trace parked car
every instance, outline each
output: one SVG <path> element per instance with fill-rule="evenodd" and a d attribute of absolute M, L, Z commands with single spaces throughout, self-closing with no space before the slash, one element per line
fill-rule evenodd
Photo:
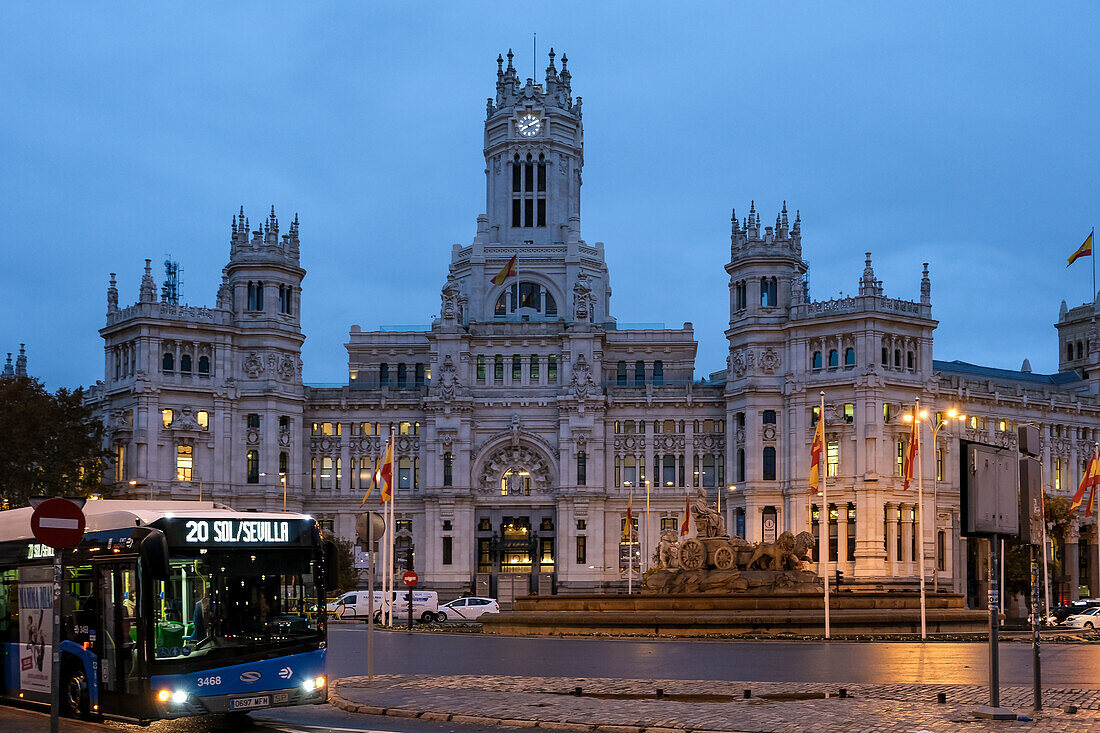
<path fill-rule="evenodd" d="M 1048 623 L 1053 624 L 1062 624 L 1071 616 L 1079 614 L 1092 607 L 1100 607 L 1100 599 L 1089 598 L 1071 602 L 1070 604 L 1060 606 L 1054 609 L 1048 618 Z"/>
<path fill-rule="evenodd" d="M 480 597 L 463 597 L 442 605 L 440 610 L 445 613 L 448 620 L 453 621 L 474 621 L 484 613 L 500 613 L 500 608 L 496 599 Z"/>
<path fill-rule="evenodd" d="M 439 609 L 438 598 L 436 591 L 428 591 L 412 590 L 412 618 L 423 623 L 440 622 L 446 621 L 447 613 Z M 409 590 L 395 590 L 393 594 L 393 613 L 395 621 L 407 621 L 409 617 Z M 382 596 L 380 592 L 376 592 L 375 609 L 375 622 L 380 624 L 382 617 L 381 600 Z M 360 610 L 361 614 L 365 616 L 365 610 Z"/>
<path fill-rule="evenodd" d="M 1069 616 L 1064 623 L 1067 627 L 1075 628 L 1096 629 L 1100 624 L 1100 606 L 1093 606 L 1077 614 Z"/>

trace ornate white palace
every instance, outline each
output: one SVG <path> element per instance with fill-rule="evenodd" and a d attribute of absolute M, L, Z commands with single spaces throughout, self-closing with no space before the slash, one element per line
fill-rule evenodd
<path fill-rule="evenodd" d="M 581 238 L 582 106 L 563 55 L 559 71 L 552 51 L 543 83 L 521 82 L 509 56 L 497 60 L 496 94 L 487 103 L 484 142 L 488 207 L 469 246 L 454 245 L 437 319 L 423 331 L 349 329 L 347 384 L 316 388 L 302 382 L 300 312 L 304 304 L 297 218 L 283 235 L 274 209 L 254 231 L 242 210 L 233 220 L 229 259 L 214 307 L 196 309 L 159 299 L 148 259 L 137 303 L 121 308 L 114 273 L 108 287 L 104 378 L 94 391 L 115 460 L 106 491 L 117 496 L 213 499 L 243 509 L 308 511 L 339 535 L 351 537 L 365 486 L 391 427 L 398 437 L 397 543 L 411 549 L 425 586 L 446 594 L 581 591 L 624 587 L 630 545 L 623 542 L 628 496 L 633 493 L 634 536 L 652 551 L 662 528 L 677 526 L 689 487 L 705 486 L 733 532 L 753 541 L 819 527 L 819 512 L 827 511 L 828 571 L 841 570 L 846 582 L 869 587 L 913 584 L 922 550 L 934 585 L 979 597 L 986 554 L 959 537 L 958 439 L 1012 445 L 1019 422 L 1042 426 L 1045 489 L 1054 494 L 1072 494 L 1100 430 L 1100 350 L 1094 302 L 1059 312 L 1060 372 L 1044 375 L 933 360 L 932 288 L 925 264 L 917 302 L 887 297 L 868 256 L 855 297 L 820 302 L 810 301 L 800 219 L 783 208 L 769 227 L 752 205 L 746 218 L 731 220 L 729 353 L 726 368 L 696 381 L 696 343 L 691 322 L 677 328 L 623 326 L 610 313 L 611 286 L 602 243 Z M 903 490 L 899 473 L 910 427 L 901 419 L 918 395 L 932 422 L 955 406 L 969 418 L 943 426 L 932 452 L 930 425 L 924 427 L 925 527 L 916 525 L 916 489 Z M 1098 594 L 1096 555 L 1094 525 L 1065 544 L 1065 595 L 1076 596 L 1078 580 Z M 807 491 L 808 457 L 821 390 L 826 393 L 828 508 Z M 518 275 L 497 286 L 490 279 L 518 254 Z"/>

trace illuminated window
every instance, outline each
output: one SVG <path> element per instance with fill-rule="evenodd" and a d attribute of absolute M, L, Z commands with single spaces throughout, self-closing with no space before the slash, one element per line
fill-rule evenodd
<path fill-rule="evenodd" d="M 828 441 L 826 448 L 826 476 L 832 478 L 839 476 L 839 445 L 838 441 Z"/>
<path fill-rule="evenodd" d="M 531 489 L 531 478 L 529 472 L 523 469 L 513 468 L 505 472 L 502 476 L 500 484 L 502 496 L 515 495 L 522 495 L 529 496 Z"/>
<path fill-rule="evenodd" d="M 897 476 L 904 476 L 904 467 L 905 445 L 904 440 L 898 440 L 896 443 L 896 460 Z"/>
<path fill-rule="evenodd" d="M 249 450 L 247 453 L 247 462 L 246 466 L 247 472 L 247 483 L 254 484 L 259 483 L 259 454 L 257 450 Z"/>
<path fill-rule="evenodd" d="M 334 463 L 332 458 L 328 456 L 321 457 L 320 488 L 331 490 L 333 487 L 333 475 Z"/>
<path fill-rule="evenodd" d="M 162 409 L 162 421 L 165 428 L 169 427 L 172 423 L 174 418 L 173 410 L 169 409 Z"/>
<path fill-rule="evenodd" d="M 198 411 L 196 414 L 196 420 L 198 424 L 203 431 L 208 430 L 209 426 L 209 413 L 206 411 Z"/>
<path fill-rule="evenodd" d="M 582 535 L 576 536 L 576 560 L 577 564 L 584 564 L 587 562 L 586 557 L 586 536 Z"/>
<path fill-rule="evenodd" d="M 943 481 L 944 472 L 943 457 L 943 449 L 937 447 L 936 452 L 936 481 Z"/>
<path fill-rule="evenodd" d="M 176 478 L 180 481 L 192 481 L 193 459 L 193 447 L 188 445 L 177 445 L 177 459 L 176 464 L 177 474 Z"/>
<path fill-rule="evenodd" d="M 854 412 L 855 412 L 853 403 L 844 403 L 844 418 L 845 422 L 850 424 L 854 422 Z"/>

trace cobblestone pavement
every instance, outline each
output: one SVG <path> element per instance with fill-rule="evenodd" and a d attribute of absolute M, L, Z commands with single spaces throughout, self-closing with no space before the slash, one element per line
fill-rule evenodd
<path fill-rule="evenodd" d="M 1002 687 L 1001 705 L 1032 721 L 990 721 L 975 719 L 973 710 L 988 703 L 988 690 L 979 685 L 781 683 L 488 676 L 376 675 L 372 684 L 364 677 L 337 679 L 330 691 L 330 702 L 343 709 L 363 713 L 477 724 L 489 727 L 531 727 L 612 733 L 672 733 L 720 731 L 783 733 L 860 731 L 869 732 L 935 733 L 960 730 L 970 731 L 1017 730 L 1069 733 L 1100 733 L 1100 690 L 1044 688 L 1044 711 L 1033 714 L 1030 687 Z M 652 698 L 658 688 L 673 699 Z M 937 693 L 946 693 L 947 704 L 937 704 Z M 1068 704 L 1078 707 L 1076 714 L 1063 711 Z M 688 700 L 674 699 L 680 695 L 698 696 Z M 582 696 L 568 694 L 581 686 Z M 744 700 L 744 690 L 751 690 L 751 696 Z M 848 697 L 838 697 L 842 686 Z M 793 699 L 789 696 L 807 696 L 811 699 Z"/>

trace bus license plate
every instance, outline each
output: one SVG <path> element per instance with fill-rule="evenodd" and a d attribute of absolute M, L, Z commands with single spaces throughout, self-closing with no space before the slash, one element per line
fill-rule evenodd
<path fill-rule="evenodd" d="M 264 696 L 260 696 L 234 699 L 230 701 L 230 709 L 236 710 L 239 709 L 249 709 L 270 706 L 270 696 Z"/>

